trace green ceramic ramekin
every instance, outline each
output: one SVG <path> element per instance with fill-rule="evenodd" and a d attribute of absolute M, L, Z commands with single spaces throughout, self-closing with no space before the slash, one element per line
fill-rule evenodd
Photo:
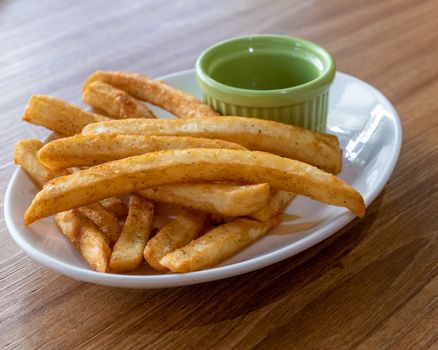
<path fill-rule="evenodd" d="M 274 120 L 307 128 L 316 131 L 324 132 L 326 127 L 328 104 L 328 92 L 336 71 L 335 63 L 331 55 L 325 50 L 312 42 L 297 38 L 277 35 L 253 35 L 240 37 L 221 42 L 209 48 L 201 54 L 196 63 L 197 81 L 202 91 L 204 100 L 217 111 L 224 115 L 234 115 Z"/>

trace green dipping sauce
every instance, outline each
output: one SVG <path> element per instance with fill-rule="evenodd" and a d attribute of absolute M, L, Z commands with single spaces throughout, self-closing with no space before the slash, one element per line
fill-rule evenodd
<path fill-rule="evenodd" d="M 196 65 L 197 82 L 201 89 L 204 101 L 222 115 L 233 115 L 271 120 L 302 127 L 321 132 L 326 131 L 328 104 L 328 93 L 336 71 L 336 65 L 330 54 L 318 45 L 303 39 L 278 35 L 252 35 L 230 39 L 216 44 L 204 51 L 198 59 Z"/>
<path fill-rule="evenodd" d="M 237 88 L 255 90 L 272 90 L 288 88 L 304 84 L 317 78 L 321 73 L 317 66 L 307 59 L 291 54 L 286 54 L 283 52 L 267 52 L 263 50 L 252 49 L 252 52 L 238 52 L 223 58 L 217 59 L 214 65 L 210 70 L 210 76 L 217 81 L 223 84 Z"/>

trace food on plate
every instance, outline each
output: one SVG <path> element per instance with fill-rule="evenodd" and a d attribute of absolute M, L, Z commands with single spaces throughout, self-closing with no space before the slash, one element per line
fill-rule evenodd
<path fill-rule="evenodd" d="M 261 222 L 250 219 L 238 219 L 216 227 L 205 233 L 185 246 L 167 254 L 160 260 L 160 264 L 174 272 L 190 272 L 195 271 L 209 267 L 219 263 L 229 257 L 235 254 L 268 232 L 273 227 L 279 223 L 281 219 L 281 214 L 265 222 Z"/>
<path fill-rule="evenodd" d="M 87 87 L 83 92 L 83 101 L 90 106 L 108 116 L 119 119 L 132 118 L 156 118 L 152 111 L 141 101 L 131 96 L 126 92 L 100 81 L 95 81 L 90 84 Z"/>
<path fill-rule="evenodd" d="M 161 228 L 156 235 L 149 240 L 144 250 L 144 257 L 147 263 L 155 269 L 155 270 L 163 272 L 167 271 L 167 268 L 160 264 L 160 260 L 167 254 L 186 245 L 198 236 L 202 229 L 206 224 L 208 216 L 202 212 L 187 210 L 182 210 L 182 212 L 174 219 Z"/>
<path fill-rule="evenodd" d="M 105 234 L 98 229 L 91 221 L 76 210 L 76 208 L 68 211 L 59 213 L 55 215 L 54 220 L 56 225 L 62 234 L 68 238 L 79 250 L 85 261 L 89 264 L 91 268 L 99 272 L 107 272 L 111 251 L 108 240 Z"/>
<path fill-rule="evenodd" d="M 60 99 L 54 97 L 43 95 L 33 95 L 30 99 L 23 115 L 22 119 L 27 122 L 45 127 L 62 135 L 68 136 L 80 133 L 83 127 L 87 124 L 102 121 L 109 120 L 109 118 L 85 111 L 78 107 L 70 104 Z"/>
<path fill-rule="evenodd" d="M 150 235 L 154 214 L 154 204 L 135 194 L 131 194 L 130 197 L 128 215 L 121 234 L 114 246 L 111 256 L 109 265 L 111 271 L 118 272 L 124 272 L 133 270 L 139 267 L 143 260 L 143 252 Z"/>
<path fill-rule="evenodd" d="M 300 194 L 325 203 L 347 208 L 361 218 L 365 212 L 364 198 L 354 188 L 335 176 L 341 170 L 342 154 L 337 137 L 267 120 L 218 115 L 213 109 L 191 95 L 140 74 L 98 71 L 90 76 L 84 86 L 83 98 L 86 103 L 109 117 L 85 111 L 62 100 L 44 95 L 32 96 L 23 116 L 23 120 L 55 131 L 61 137 L 46 144 L 36 140 L 21 140 L 15 146 L 14 159 L 41 188 L 24 215 L 25 225 L 53 214 L 58 229 L 79 251 L 91 268 L 97 271 L 119 273 L 135 271 L 145 262 L 158 272 L 190 272 L 212 267 L 235 254 L 266 234 L 281 221 L 284 209 L 296 195 Z M 181 119 L 157 119 L 143 101 L 151 103 L 166 110 Z M 129 197 L 129 206 L 124 202 Z"/>
<path fill-rule="evenodd" d="M 89 166 L 155 151 L 192 148 L 209 148 L 246 149 L 239 145 L 228 141 L 191 137 L 169 136 L 153 136 L 131 135 L 103 134 L 97 135 L 79 135 L 58 139 L 50 142 L 43 147 L 38 153 L 39 161 L 47 167 L 53 169 L 77 166 Z"/>
<path fill-rule="evenodd" d="M 139 190 L 138 193 L 146 198 L 154 201 L 174 204 L 223 216 L 245 216 L 262 209 L 263 207 L 267 205 L 270 198 L 270 188 L 268 184 L 264 183 L 252 185 L 239 185 L 216 183 L 182 183 L 179 184 L 155 187 Z"/>
<path fill-rule="evenodd" d="M 124 91 L 136 98 L 150 103 L 165 109 L 179 118 L 194 118 L 207 116 L 218 115 L 213 109 L 195 97 L 168 85 L 162 81 L 154 80 L 146 76 L 139 74 L 122 72 L 98 71 L 89 76 L 83 88 L 83 91 L 87 90 L 88 86 L 95 81 L 101 81 Z"/>
<path fill-rule="evenodd" d="M 364 216 L 365 206 L 362 196 L 352 187 L 340 179 L 308 164 L 264 152 L 222 149 L 186 149 L 154 152 L 101 164 L 51 181 L 38 193 L 25 214 L 24 223 L 28 224 L 47 216 L 116 195 L 133 192 L 146 188 L 183 182 L 222 181 L 235 181 L 253 183 L 269 183 L 272 187 L 307 196 L 325 203 L 345 207 L 360 217 Z"/>
<path fill-rule="evenodd" d="M 21 140 L 16 143 L 14 149 L 14 163 L 23 167 L 23 168 L 36 184 L 42 187 L 50 180 L 60 176 L 69 174 L 70 172 L 65 169 L 55 170 L 49 169 L 40 163 L 37 157 L 38 152 L 44 145 L 40 140 L 25 139 L 27 140 Z"/>
<path fill-rule="evenodd" d="M 100 201 L 101 205 L 109 212 L 114 214 L 117 218 L 121 218 L 126 217 L 128 213 L 128 209 L 124 202 L 119 198 L 115 197 L 110 197 L 104 199 Z"/>
<path fill-rule="evenodd" d="M 288 191 L 276 190 L 274 188 L 267 204 L 262 208 L 258 210 L 253 212 L 248 216 L 262 222 L 266 221 L 272 217 L 277 215 L 283 211 L 296 195 L 295 193 L 287 192 Z"/>
<path fill-rule="evenodd" d="M 108 133 L 113 134 L 124 134 L 170 136 L 185 136 L 220 139 L 239 144 L 251 150 L 265 151 L 289 158 L 294 159 L 314 165 L 325 171 L 337 174 L 341 169 L 342 154 L 336 136 L 318 133 L 298 127 L 261 119 L 238 117 L 224 117 L 214 117 L 191 119 L 139 119 L 115 120 L 90 124 L 84 127 L 82 133 L 87 135 Z"/>

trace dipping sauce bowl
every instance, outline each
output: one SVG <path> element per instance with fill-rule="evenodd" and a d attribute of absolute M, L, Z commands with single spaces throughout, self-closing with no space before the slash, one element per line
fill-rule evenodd
<path fill-rule="evenodd" d="M 309 41 L 293 37 L 276 35 L 252 35 L 235 38 L 221 42 L 209 48 L 201 54 L 196 63 L 196 69 L 197 81 L 202 91 L 205 102 L 221 114 L 260 118 L 272 120 L 303 127 L 316 131 L 324 132 L 326 128 L 328 105 L 328 95 L 330 86 L 334 78 L 336 69 L 334 60 L 328 52 L 319 46 Z"/>

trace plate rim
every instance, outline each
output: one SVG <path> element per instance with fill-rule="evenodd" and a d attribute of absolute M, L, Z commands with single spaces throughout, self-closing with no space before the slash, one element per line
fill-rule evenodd
<path fill-rule="evenodd" d="M 106 273 L 102 273 L 76 266 L 60 261 L 32 246 L 19 231 L 13 220 L 12 207 L 12 185 L 24 170 L 17 168 L 9 181 L 6 191 L 4 202 L 4 213 L 6 225 L 10 234 L 19 247 L 37 262 L 57 272 L 79 280 L 104 285 L 127 288 L 164 288 L 188 285 L 223 279 L 257 270 L 291 257 L 319 243 L 335 233 L 354 219 L 355 215 L 345 212 L 316 231 L 295 242 L 269 252 L 246 260 L 223 266 L 215 267 L 200 271 L 178 274 L 134 275 Z M 372 85 L 351 75 L 337 71 L 336 76 L 342 76 L 359 81 L 385 102 L 389 108 L 392 116 L 391 120 L 394 128 L 395 150 L 383 176 L 374 190 L 369 192 L 365 197 L 366 208 L 370 205 L 385 187 L 397 163 L 400 153 L 402 141 L 402 129 L 399 116 L 395 108 L 386 96 Z M 158 77 L 157 79 L 164 80 L 188 74 L 194 74 L 195 69 L 187 69 Z"/>

